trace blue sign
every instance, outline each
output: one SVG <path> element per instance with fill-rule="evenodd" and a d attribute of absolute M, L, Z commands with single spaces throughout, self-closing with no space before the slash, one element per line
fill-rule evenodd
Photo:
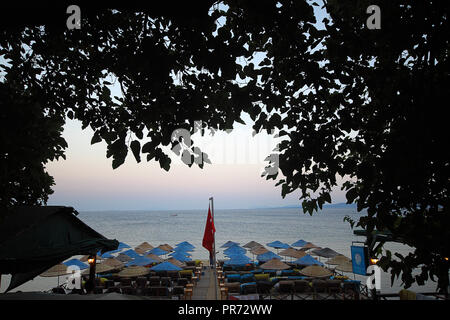
<path fill-rule="evenodd" d="M 367 251 L 366 247 L 360 246 L 351 246 L 352 265 L 353 273 L 362 275 L 366 276 L 367 264 Z"/>

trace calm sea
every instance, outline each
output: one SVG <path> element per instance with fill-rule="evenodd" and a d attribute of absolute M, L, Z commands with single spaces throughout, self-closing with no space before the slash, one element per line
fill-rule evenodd
<path fill-rule="evenodd" d="M 273 209 L 215 210 L 216 246 L 219 252 L 218 259 L 224 258 L 221 246 L 229 240 L 239 243 L 243 245 L 252 240 L 265 245 L 270 242 L 277 240 L 290 244 L 300 239 L 311 242 L 321 247 L 328 247 L 340 253 L 350 257 L 350 247 L 353 241 L 364 241 L 362 237 L 355 236 L 348 222 L 343 221 L 344 217 L 348 215 L 356 220 L 362 215 L 354 209 L 328 208 L 313 215 L 303 214 L 300 209 L 292 208 Z M 190 241 L 196 248 L 192 254 L 194 259 L 208 259 L 208 251 L 201 246 L 207 215 L 207 209 L 204 210 L 143 211 L 98 211 L 80 212 L 78 217 L 84 222 L 107 238 L 114 239 L 124 242 L 134 247 L 145 241 L 154 246 L 165 243 L 172 246 L 183 241 Z M 57 284 L 57 279 L 38 277 L 12 291 L 45 291 Z M 401 281 L 396 281 L 391 288 L 389 274 L 382 273 L 381 291 L 386 293 L 397 292 L 401 289 Z M 386 247 L 392 251 L 406 254 L 411 248 L 398 244 L 392 243 Z M 411 287 L 421 292 L 434 291 L 436 285 L 430 282 L 424 287 Z M 8 276 L 3 275 L 1 286 L 1 293 L 5 290 L 9 281 Z M 365 282 L 366 277 L 356 275 L 355 278 Z M 276 249 L 267 247 L 277 253 Z M 253 258 L 252 254 L 248 253 L 249 257 Z"/>

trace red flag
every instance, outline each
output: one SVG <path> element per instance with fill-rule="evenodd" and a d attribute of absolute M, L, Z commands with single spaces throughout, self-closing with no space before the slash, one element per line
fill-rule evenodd
<path fill-rule="evenodd" d="M 206 249 L 212 253 L 213 249 L 214 236 L 215 230 L 214 222 L 211 214 L 210 207 L 208 210 L 208 215 L 206 223 L 204 235 L 202 244 Z"/>

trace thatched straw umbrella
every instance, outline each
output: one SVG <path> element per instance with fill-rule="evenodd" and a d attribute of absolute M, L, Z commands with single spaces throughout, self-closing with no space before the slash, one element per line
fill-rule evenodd
<path fill-rule="evenodd" d="M 69 274 L 72 272 L 70 271 L 69 271 L 67 266 L 63 264 L 58 264 L 43 272 L 45 273 L 40 274 L 41 277 L 55 277 Z"/>
<path fill-rule="evenodd" d="M 342 263 L 338 265 L 337 265 L 335 269 L 339 271 L 346 272 L 353 272 L 353 269 L 351 261 L 347 261 Z"/>
<path fill-rule="evenodd" d="M 118 268 L 102 262 L 103 263 L 100 263 L 96 264 L 95 269 L 95 273 L 98 274 L 108 272 L 113 270 L 117 270 Z M 85 275 L 90 273 L 90 271 L 88 268 L 81 273 Z"/>
<path fill-rule="evenodd" d="M 158 262 L 163 262 L 164 260 L 160 257 L 157 255 L 153 254 L 150 254 L 146 255 L 146 257 L 154 260 Z"/>
<path fill-rule="evenodd" d="M 304 269 L 300 270 L 300 273 L 303 275 L 310 277 L 320 278 L 332 276 L 333 272 L 323 267 L 317 265 L 313 265 L 311 266 L 305 267 Z"/>
<path fill-rule="evenodd" d="M 186 264 L 174 258 L 171 258 L 167 260 L 169 262 L 177 266 L 178 267 L 182 268 L 186 267 Z"/>
<path fill-rule="evenodd" d="M 294 249 L 295 248 L 289 248 L 280 252 L 279 255 L 284 256 L 286 256 L 298 259 L 306 255 L 307 254 L 303 251 Z"/>
<path fill-rule="evenodd" d="M 264 247 L 265 246 L 262 246 L 258 247 L 253 247 L 250 251 L 252 254 L 257 255 L 263 254 L 269 251 L 269 250 Z"/>
<path fill-rule="evenodd" d="M 142 250 L 145 252 L 150 250 L 154 248 L 154 247 L 147 242 L 144 242 L 142 243 L 135 248 L 135 250 L 136 252 L 139 248 L 140 252 Z"/>
<path fill-rule="evenodd" d="M 149 268 L 144 267 L 140 266 L 131 266 L 124 269 L 118 273 L 118 276 L 121 277 L 125 278 L 129 278 L 147 275 L 150 271 Z"/>
<path fill-rule="evenodd" d="M 242 247 L 246 248 L 250 248 L 249 249 L 256 247 L 258 247 L 263 246 L 259 243 L 254 241 L 251 241 L 249 242 Z"/>
<path fill-rule="evenodd" d="M 125 254 L 121 253 L 115 258 L 118 260 L 122 262 L 127 262 L 132 260 L 133 259 L 129 256 Z"/>
<path fill-rule="evenodd" d="M 169 244 L 162 244 L 157 247 L 163 250 L 168 251 L 169 251 L 169 252 L 173 250 L 173 246 L 172 248 Z"/>
<path fill-rule="evenodd" d="M 310 242 L 307 243 L 300 249 L 305 251 L 307 250 L 312 249 L 320 249 L 320 247 Z"/>
<path fill-rule="evenodd" d="M 71 272 L 66 265 L 62 264 L 58 264 L 43 272 L 45 273 L 40 274 L 40 276 L 45 277 L 56 277 L 58 278 L 57 283 L 58 288 L 59 286 L 59 277 L 62 276 L 70 274 Z"/>
<path fill-rule="evenodd" d="M 343 255 L 338 255 L 326 261 L 325 263 L 331 265 L 339 265 L 343 263 L 351 261 L 351 259 Z"/>
<path fill-rule="evenodd" d="M 259 267 L 262 269 L 281 270 L 289 269 L 291 267 L 278 259 L 274 258 L 266 262 Z"/>
<path fill-rule="evenodd" d="M 102 264 L 106 264 L 116 268 L 119 269 L 123 267 L 124 267 L 124 263 L 114 258 L 110 258 L 103 261 Z"/>

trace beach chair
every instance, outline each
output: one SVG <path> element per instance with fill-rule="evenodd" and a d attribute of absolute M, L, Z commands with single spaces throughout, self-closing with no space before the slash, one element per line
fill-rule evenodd
<path fill-rule="evenodd" d="M 147 287 L 147 278 L 145 277 L 137 277 L 135 282 L 136 286 L 136 288 L 142 289 Z"/>
<path fill-rule="evenodd" d="M 186 278 L 178 278 L 177 281 L 177 285 L 180 286 L 185 287 L 188 282 L 189 284 L 189 280 Z"/>
<path fill-rule="evenodd" d="M 120 281 L 120 286 L 123 287 L 131 286 L 132 282 L 132 279 L 130 278 L 121 278 Z"/>
<path fill-rule="evenodd" d="M 161 284 L 161 286 L 166 287 L 170 287 L 171 285 L 171 278 L 169 277 L 162 277 L 160 278 Z"/>
<path fill-rule="evenodd" d="M 278 288 L 279 298 L 280 300 L 284 300 L 290 296 L 291 298 L 291 300 L 293 300 L 294 286 L 294 281 L 290 280 L 282 280 L 278 282 Z"/>
<path fill-rule="evenodd" d="M 110 287 L 106 289 L 105 293 L 114 293 L 112 292 L 118 293 L 122 293 L 121 289 L 120 287 L 112 286 L 114 287 Z"/>
<path fill-rule="evenodd" d="M 172 296 L 177 296 L 180 300 L 181 298 L 184 294 L 184 286 L 174 286 L 172 289 Z"/>
<path fill-rule="evenodd" d="M 312 281 L 313 299 L 316 300 L 321 300 L 326 299 L 327 296 L 328 286 L 325 280 L 317 279 Z"/>
<path fill-rule="evenodd" d="M 178 271 L 168 271 L 167 274 L 167 276 L 171 278 L 172 281 L 177 279 L 179 278 L 179 274 Z"/>
<path fill-rule="evenodd" d="M 153 276 L 149 278 L 149 286 L 160 286 L 160 277 L 158 276 Z"/>
<path fill-rule="evenodd" d="M 115 286 L 115 282 L 112 280 L 108 280 L 104 282 L 105 289 L 107 289 L 111 287 L 114 287 Z"/>
<path fill-rule="evenodd" d="M 240 294 L 240 282 L 234 282 L 230 283 L 225 283 L 225 287 L 228 288 L 228 293 L 235 293 Z"/>
<path fill-rule="evenodd" d="M 339 280 L 326 280 L 327 286 L 327 290 L 328 296 L 327 298 L 332 296 L 333 297 L 335 298 L 342 293 L 341 284 L 342 282 Z"/>
<path fill-rule="evenodd" d="M 57 294 L 66 294 L 65 290 L 61 287 L 55 287 L 53 288 L 52 289 L 52 293 Z"/>
<path fill-rule="evenodd" d="M 256 282 L 248 282 L 240 285 L 241 289 L 241 294 L 245 295 L 250 294 L 256 294 L 257 292 L 257 286 Z"/>
<path fill-rule="evenodd" d="M 342 295 L 344 300 L 350 299 L 351 300 L 358 300 L 360 299 L 359 288 L 359 282 L 351 281 L 344 281 L 342 285 Z"/>
<path fill-rule="evenodd" d="M 136 295 L 137 293 L 137 292 L 136 288 L 135 288 L 131 286 L 124 286 L 126 287 L 122 287 L 121 290 L 122 294 L 131 295 Z"/>
<path fill-rule="evenodd" d="M 312 296 L 313 292 L 312 289 L 307 280 L 294 280 L 294 296 L 300 299 L 305 300 Z"/>

